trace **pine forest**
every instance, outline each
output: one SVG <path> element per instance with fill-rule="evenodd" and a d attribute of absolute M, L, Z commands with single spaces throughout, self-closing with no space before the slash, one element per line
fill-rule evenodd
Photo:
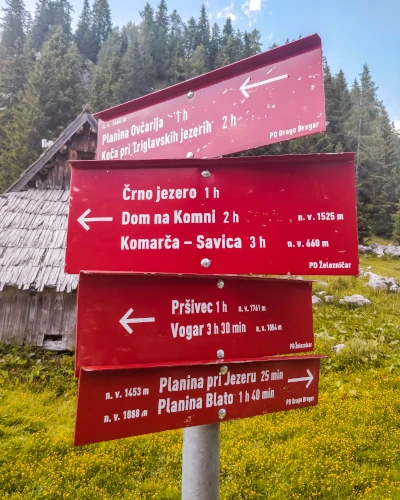
<path fill-rule="evenodd" d="M 22 0 L 6 0 L 0 21 L 0 193 L 7 189 L 42 152 L 41 139 L 54 140 L 69 123 L 88 105 L 95 112 L 144 95 L 274 47 L 261 47 L 261 33 L 257 29 L 243 32 L 235 28 L 229 17 L 222 26 L 210 23 L 206 7 L 202 6 L 197 19 L 192 17 L 185 23 L 176 10 L 169 12 L 166 0 L 161 0 L 155 8 L 147 2 L 140 12 L 140 22 L 118 27 L 112 25 L 109 0 L 85 0 L 74 32 L 72 28 L 72 7 L 68 0 L 37 0 L 35 14 L 31 16 Z M 312 153 L 357 152 L 356 169 L 359 232 L 360 240 L 368 240 L 372 235 L 400 240 L 400 134 L 396 131 L 383 103 L 377 98 L 377 89 L 367 64 L 360 63 L 360 76 L 353 82 L 348 82 L 343 71 L 332 74 L 328 61 L 324 58 L 324 71 L 327 119 L 327 132 L 241 153 L 246 155 Z"/>

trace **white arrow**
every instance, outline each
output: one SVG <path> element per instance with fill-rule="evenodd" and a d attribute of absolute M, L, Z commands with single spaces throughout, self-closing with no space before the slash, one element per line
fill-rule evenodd
<path fill-rule="evenodd" d="M 240 88 L 240 90 L 247 99 L 250 96 L 247 92 L 248 89 L 255 88 L 262 85 L 276 81 L 277 81 L 288 78 L 289 77 L 288 73 L 283 75 L 279 76 L 259 82 L 253 84 L 247 85 L 250 80 L 249 76 Z"/>
<path fill-rule="evenodd" d="M 144 323 L 148 323 L 155 322 L 155 317 L 139 318 L 130 318 L 128 317 L 132 314 L 133 310 L 131 307 L 124 316 L 119 321 L 122 326 L 126 329 L 129 334 L 132 334 L 133 331 L 129 324 Z"/>
<path fill-rule="evenodd" d="M 94 222 L 113 221 L 113 217 L 92 217 L 90 218 L 86 216 L 91 213 L 91 209 L 87 209 L 77 220 L 84 228 L 87 232 L 90 228 L 90 226 L 86 223 L 89 222 Z"/>
<path fill-rule="evenodd" d="M 308 377 L 304 377 L 288 379 L 288 381 L 289 383 L 296 382 L 308 381 L 306 388 L 308 388 L 314 379 L 314 378 L 312 374 L 309 369 L 307 369 Z"/>

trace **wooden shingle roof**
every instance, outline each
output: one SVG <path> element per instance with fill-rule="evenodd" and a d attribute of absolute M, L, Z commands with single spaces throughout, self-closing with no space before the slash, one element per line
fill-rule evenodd
<path fill-rule="evenodd" d="M 34 289 L 41 292 L 46 287 L 54 287 L 59 291 L 70 292 L 77 288 L 78 275 L 68 275 L 64 273 L 65 245 L 68 211 L 69 191 L 49 189 L 29 189 L 25 191 L 7 193 L 0 197 L 0 291 L 6 286 L 16 286 L 21 289 Z"/>
<path fill-rule="evenodd" d="M 84 110 L 60 135 L 54 142 L 20 177 L 0 198 L 0 292 L 6 286 L 11 286 L 26 290 L 42 291 L 45 287 L 53 288 L 61 292 L 70 292 L 78 287 L 78 275 L 65 275 L 64 270 L 67 221 L 69 201 L 69 190 L 63 189 L 40 189 L 33 187 L 29 187 L 29 183 L 39 171 L 50 162 L 64 144 L 88 121 L 92 132 L 97 133 L 97 122 L 89 112 Z"/>

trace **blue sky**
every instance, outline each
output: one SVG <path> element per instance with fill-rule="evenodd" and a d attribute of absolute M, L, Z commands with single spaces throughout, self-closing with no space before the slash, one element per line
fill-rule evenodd
<path fill-rule="evenodd" d="M 230 15 L 236 28 L 241 30 L 257 28 L 262 32 L 263 49 L 267 50 L 272 43 L 283 44 L 286 38 L 292 39 L 318 32 L 322 39 L 323 49 L 333 74 L 342 68 L 350 84 L 359 75 L 365 62 L 369 65 L 374 81 L 379 88 L 378 96 L 384 103 L 391 117 L 400 128 L 400 0 L 258 0 L 209 0 L 205 1 L 211 22 L 223 23 L 225 18 Z M 139 12 L 145 4 L 145 0 L 109 0 L 114 24 L 123 26 L 128 20 L 139 21 Z M 167 0 L 169 12 L 176 8 L 185 21 L 192 15 L 197 19 L 203 2 L 199 0 Z M 70 0 L 75 10 L 75 19 L 79 16 L 82 6 L 82 0 Z M 35 0 L 25 0 L 28 9 L 34 10 Z M 155 8 L 159 0 L 149 1 Z M 0 0 L 0 5 L 4 5 L 4 0 Z"/>

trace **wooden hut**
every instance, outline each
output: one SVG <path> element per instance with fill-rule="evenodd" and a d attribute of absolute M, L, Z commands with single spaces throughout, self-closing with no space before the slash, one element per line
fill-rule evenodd
<path fill-rule="evenodd" d="M 70 349 L 74 346 L 75 332 L 76 294 L 78 276 L 64 274 L 65 247 L 71 170 L 69 160 L 95 158 L 97 139 L 97 122 L 88 111 L 83 111 L 42 154 L 0 198 L 0 341 L 5 342 L 13 341 L 22 344 L 28 343 L 46 348 L 59 350 Z"/>

